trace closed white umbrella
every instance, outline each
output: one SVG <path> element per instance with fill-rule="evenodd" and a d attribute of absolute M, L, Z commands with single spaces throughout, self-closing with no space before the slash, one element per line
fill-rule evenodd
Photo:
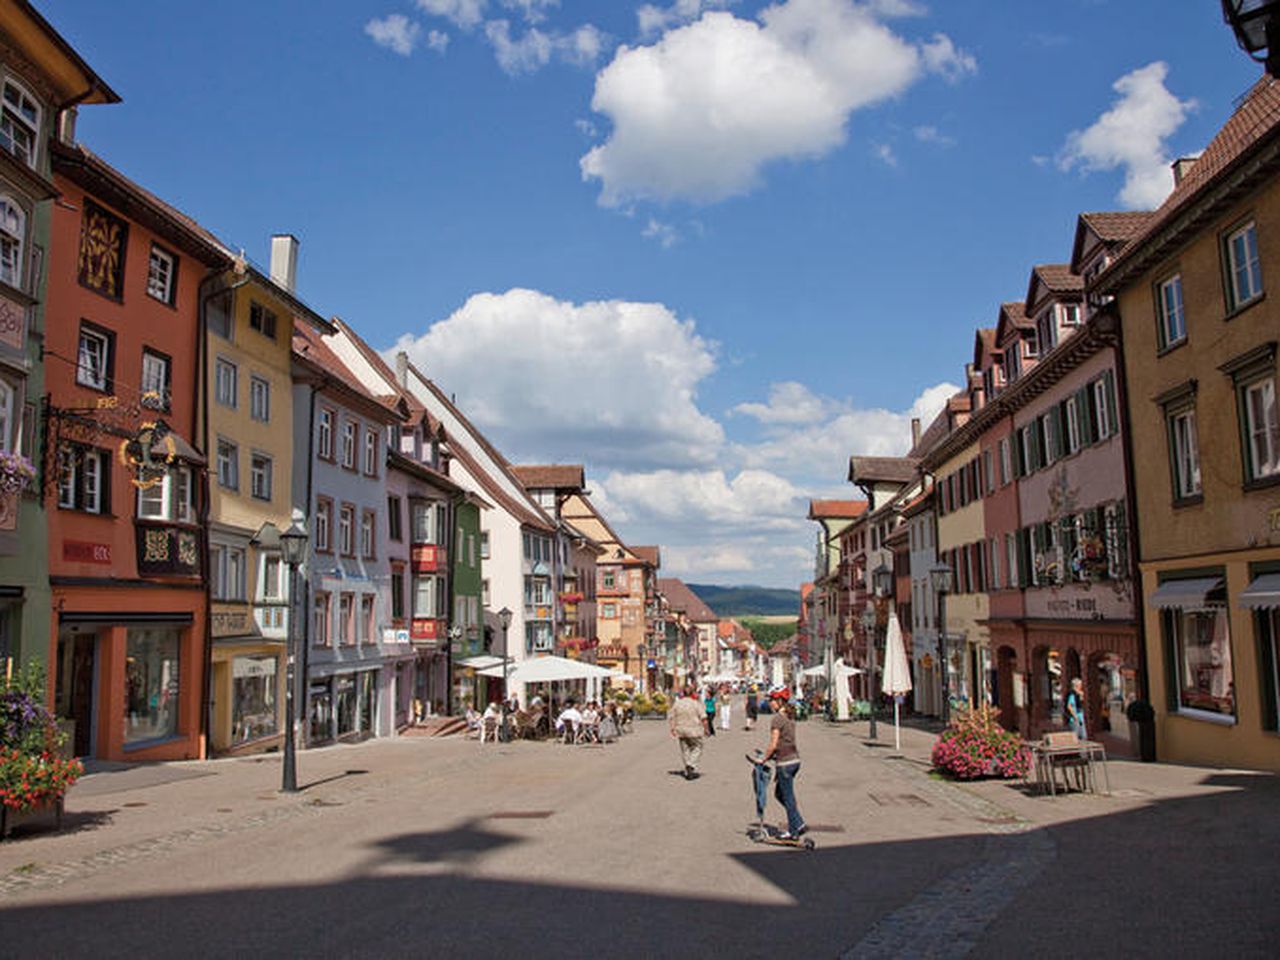
<path fill-rule="evenodd" d="M 900 751 L 900 697 L 911 691 L 912 685 L 901 627 L 895 612 L 891 612 L 886 632 L 885 666 L 882 683 L 882 692 L 894 696 L 895 748 Z"/>

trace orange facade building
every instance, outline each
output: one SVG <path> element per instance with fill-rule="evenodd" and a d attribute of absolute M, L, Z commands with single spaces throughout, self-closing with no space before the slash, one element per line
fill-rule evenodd
<path fill-rule="evenodd" d="M 202 391 L 201 281 L 230 262 L 219 246 L 196 225 L 81 148 L 57 144 L 52 164 L 60 197 L 53 208 L 48 275 L 46 358 L 47 455 L 44 469 L 53 614 L 50 659 L 57 714 L 72 721 L 75 754 L 115 760 L 191 759 L 205 756 L 203 725 L 208 658 L 204 531 L 207 471 L 195 428 Z"/>

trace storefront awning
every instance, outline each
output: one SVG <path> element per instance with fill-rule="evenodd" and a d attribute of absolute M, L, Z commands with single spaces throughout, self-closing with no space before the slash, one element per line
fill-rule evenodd
<path fill-rule="evenodd" d="M 1202 610 L 1225 602 L 1225 585 L 1223 577 L 1203 577 L 1165 581 L 1148 599 L 1150 606 L 1160 609 L 1179 609 Z"/>
<path fill-rule="evenodd" d="M 1260 610 L 1280 609 L 1280 573 L 1262 574 L 1255 578 L 1239 596 L 1239 606 L 1249 609 Z"/>

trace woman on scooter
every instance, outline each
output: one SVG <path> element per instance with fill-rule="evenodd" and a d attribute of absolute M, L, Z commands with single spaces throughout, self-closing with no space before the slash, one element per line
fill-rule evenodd
<path fill-rule="evenodd" d="M 775 761 L 775 797 L 785 808 L 787 815 L 787 829 L 779 835 L 779 839 L 788 840 L 798 839 L 806 832 L 807 828 L 797 806 L 794 789 L 794 781 L 800 770 L 800 758 L 795 741 L 795 724 L 790 703 L 790 692 L 786 686 L 770 693 L 773 715 L 770 727 L 770 743 L 760 762 Z"/>

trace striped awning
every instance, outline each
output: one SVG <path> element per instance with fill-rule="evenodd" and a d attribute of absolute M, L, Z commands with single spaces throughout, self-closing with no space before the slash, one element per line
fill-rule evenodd
<path fill-rule="evenodd" d="M 1219 606 L 1225 602 L 1225 580 L 1221 577 L 1201 577 L 1166 581 L 1151 595 L 1148 601 L 1150 605 L 1158 609 L 1179 609 L 1202 610 L 1212 606 Z"/>
<path fill-rule="evenodd" d="M 1239 606 L 1249 609 L 1260 610 L 1280 609 L 1280 573 L 1270 573 L 1257 576 L 1239 596 Z"/>

